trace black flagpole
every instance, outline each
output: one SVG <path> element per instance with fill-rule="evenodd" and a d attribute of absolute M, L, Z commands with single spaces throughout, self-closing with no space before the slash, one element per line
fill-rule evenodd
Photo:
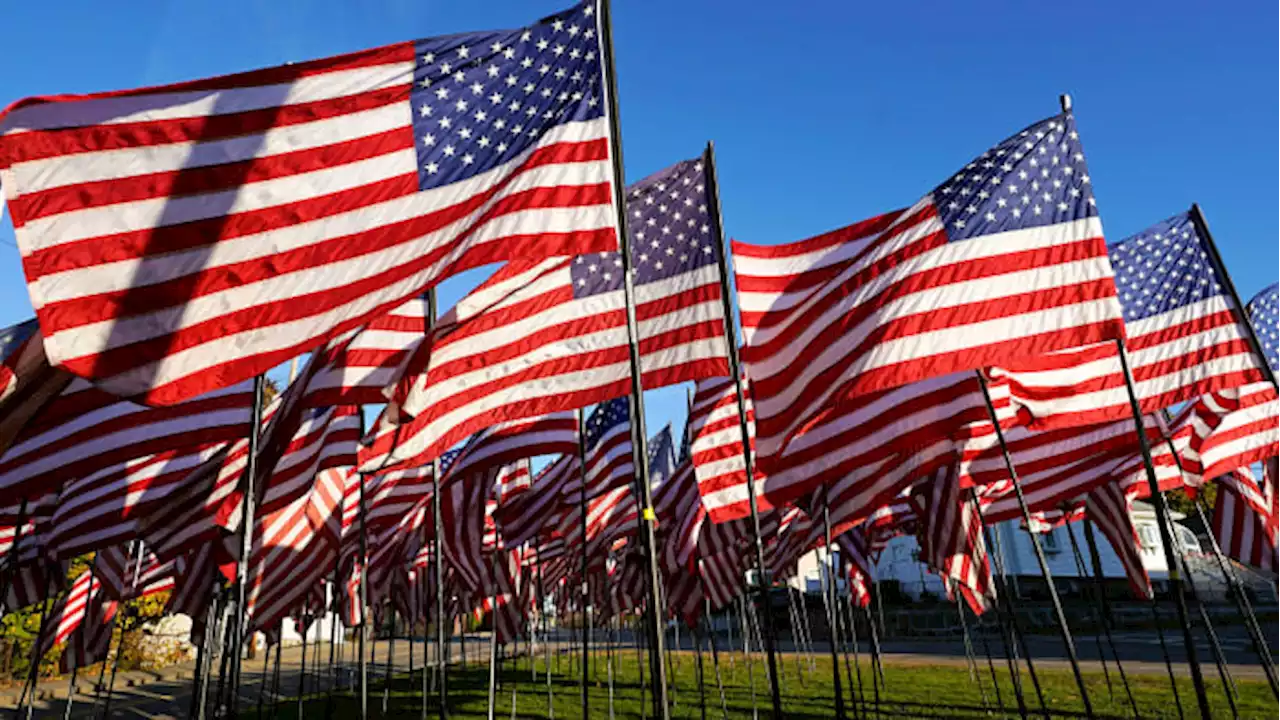
<path fill-rule="evenodd" d="M 627 317 L 628 345 L 631 374 L 631 436 L 636 485 L 639 491 L 637 500 L 640 507 L 639 534 L 647 568 L 649 607 L 647 618 L 654 714 L 660 720 L 669 719 L 667 677 L 663 661 L 663 635 L 659 626 L 662 611 L 659 594 L 659 575 L 655 535 L 656 515 L 653 508 L 650 486 L 641 363 L 639 353 L 634 284 L 623 182 L 625 177 L 623 160 L 609 0 L 599 0 L 599 38 L 604 69 L 607 74 L 605 91 L 609 116 L 611 155 L 614 178 L 612 186 L 623 275 L 623 285 Z"/>
<path fill-rule="evenodd" d="M 231 657 L 231 676 L 229 686 L 229 716 L 234 718 L 238 716 L 241 675 L 241 659 L 243 643 L 244 627 L 248 620 L 246 608 L 247 596 L 248 566 L 252 549 L 256 502 L 256 480 L 259 446 L 264 400 L 265 377 L 260 374 L 253 379 L 253 401 L 247 462 L 242 481 L 241 528 L 241 539 L 240 556 L 237 566 L 236 593 L 236 611 L 232 616 L 235 628 L 232 638 Z"/>
<path fill-rule="evenodd" d="M 442 523 L 442 513 L 440 495 L 440 462 L 436 458 L 432 463 L 433 484 L 432 489 L 433 542 L 432 567 L 435 584 L 436 654 L 435 663 L 438 668 L 438 717 L 442 720 L 447 720 L 449 715 L 448 708 L 447 666 L 444 655 L 447 638 L 445 619 L 444 577 L 440 535 Z M 435 289 L 430 289 L 425 293 L 427 308 L 427 332 L 433 332 L 437 315 L 437 306 Z"/>
<path fill-rule="evenodd" d="M 822 511 L 823 517 L 826 559 L 824 572 L 819 575 L 824 578 L 823 589 L 827 607 L 827 618 L 829 629 L 829 646 L 832 663 L 832 676 L 834 692 L 836 719 L 843 720 L 847 717 L 839 668 L 839 652 L 840 638 L 838 612 L 836 602 L 834 554 L 832 552 L 832 534 L 829 515 L 828 492 L 824 486 Z"/>
<path fill-rule="evenodd" d="M 496 547 L 492 557 L 492 564 L 495 580 L 492 585 L 491 604 L 491 626 L 489 650 L 487 713 L 487 720 L 495 720 L 498 649 L 497 637 L 498 621 L 497 585 L 496 580 L 500 552 Z"/>
<path fill-rule="evenodd" d="M 984 540 L 989 556 L 996 566 L 991 574 L 996 585 L 998 615 L 1003 615 L 999 620 L 1001 638 L 1020 718 L 1028 718 L 1028 711 L 1023 690 L 1020 666 L 1017 653 L 1019 646 L 1027 659 L 1029 673 L 1042 709 L 1047 713 L 1043 695 L 1029 650 L 1005 581 L 1002 553 L 996 540 L 996 532 L 984 521 L 981 505 L 975 490 L 971 488 L 969 501 L 973 507 L 982 529 Z"/>
<path fill-rule="evenodd" d="M 383 681 L 384 687 L 381 712 L 385 716 L 388 710 L 390 687 L 393 668 L 393 659 L 396 636 L 396 611 L 393 603 L 388 599 L 387 606 L 390 622 L 389 636 L 387 644 L 388 648 Z"/>
<path fill-rule="evenodd" d="M 337 685 L 338 664 L 334 661 L 337 647 L 337 635 L 339 592 L 339 562 L 336 558 L 332 577 L 329 607 L 331 615 L 330 630 L 329 667 L 329 684 L 327 691 L 325 706 L 325 719 L 329 720 L 333 714 L 333 702 L 334 692 Z M 277 647 L 277 657 L 280 651 Z"/>
<path fill-rule="evenodd" d="M 1118 670 L 1121 681 L 1136 718 L 1139 714 L 1132 692 L 1112 635 L 1105 600 L 1105 590 L 1098 575 L 1092 574 L 1089 582 L 1090 592 L 1097 605 L 1100 625 Z M 1080 575 L 1083 579 L 1086 575 L 1085 563 L 1074 532 L 1074 522 L 1065 523 L 1069 539 Z M 1114 698 L 1111 681 L 1101 643 L 1099 641 L 1098 650 L 1110 692 Z"/>
<path fill-rule="evenodd" d="M 963 641 L 971 682 L 977 686 L 980 694 L 984 709 L 990 714 L 991 709 L 988 697 L 981 679 L 981 672 L 978 666 L 964 608 L 965 602 L 960 592 L 954 592 L 955 601 L 962 630 Z M 1002 715 L 1004 710 L 1002 705 L 1000 708 Z"/>
<path fill-rule="evenodd" d="M 1087 575 L 1083 558 L 1076 540 L 1068 508 L 1064 506 L 1064 515 L 1068 520 L 1064 522 L 1072 549 L 1078 576 L 1083 582 Z M 1103 649 L 1101 636 L 1095 632 L 1094 636 L 1095 644 L 1103 671 L 1108 690 L 1109 697 L 1114 698 L 1114 690 L 1105 654 Z M 1099 623 L 1105 627 L 1105 621 L 1101 613 L 1101 598 L 1093 597 L 1099 608 Z M 1096 583 L 1090 582 L 1089 587 L 1089 595 L 1095 595 Z M 1114 646 L 1112 648 L 1114 655 Z"/>
<path fill-rule="evenodd" d="M 359 597 L 360 615 L 357 629 L 358 633 L 359 703 L 361 720 L 368 718 L 368 658 L 366 652 L 366 639 L 369 613 L 367 593 L 368 558 L 366 518 L 366 506 L 365 479 L 362 474 L 359 482 L 358 505 L 358 523 L 360 566 L 359 573 Z M 305 633 L 304 635 L 304 668 L 305 664 Z"/>
<path fill-rule="evenodd" d="M 50 605 L 52 590 L 52 582 L 53 576 L 52 567 L 46 562 L 45 573 L 44 594 L 40 606 L 40 619 L 37 633 L 33 646 L 33 656 L 27 679 L 24 683 L 19 704 L 19 712 L 16 716 L 31 719 L 38 679 L 38 672 L 43 653 L 38 654 L 46 631 L 48 617 L 51 611 Z"/>
<path fill-rule="evenodd" d="M 308 644 L 307 630 L 308 626 L 306 616 L 307 609 L 304 606 L 300 615 L 301 623 L 303 629 L 301 633 L 302 643 L 300 670 L 296 703 L 296 711 L 299 718 L 302 718 L 304 714 L 304 702 L 306 687 L 307 669 L 307 663 L 306 665 Z"/>
<path fill-rule="evenodd" d="M 582 625 L 581 639 L 583 656 L 580 694 L 581 716 L 585 718 L 589 716 L 588 678 L 589 627 L 586 620 L 587 607 L 589 600 L 588 583 L 587 579 L 589 562 L 587 537 L 588 527 L 588 515 L 585 435 L 584 413 L 580 407 L 576 412 L 578 429 L 578 454 L 580 477 L 579 508 L 582 543 L 580 563 L 581 571 L 581 584 L 580 582 Z"/>
<path fill-rule="evenodd" d="M 713 235 L 719 243 L 718 257 L 725 338 L 730 375 L 734 382 L 744 463 L 747 478 L 748 501 L 758 574 L 755 601 L 763 618 L 763 641 L 769 673 L 771 699 L 774 719 L 783 718 L 777 668 L 776 641 L 769 604 L 769 574 L 765 562 L 761 527 L 755 491 L 754 458 L 748 443 L 748 424 L 737 340 L 738 334 L 731 298 L 729 279 L 732 269 L 732 253 L 724 234 L 713 143 L 709 141 L 704 152 L 707 193 L 714 211 L 710 215 Z"/>
<path fill-rule="evenodd" d="M 1022 490 L 1018 474 L 1007 445 L 1001 425 L 990 395 L 985 376 L 981 370 L 976 373 L 983 395 L 985 404 L 996 435 L 1021 513 L 1028 526 L 1028 535 L 1031 541 L 1034 553 L 1049 591 L 1060 633 L 1081 697 L 1087 717 L 1094 718 L 1094 712 L 1080 667 L 1073 639 L 1045 556 L 1037 534 L 1031 531 L 1033 521 Z"/>
<path fill-rule="evenodd" d="M 1168 571 L 1169 581 L 1183 634 L 1186 653 L 1201 715 L 1206 720 L 1212 716 L 1202 671 L 1194 641 L 1186 600 L 1184 595 L 1182 574 L 1178 556 L 1173 546 L 1172 522 L 1162 497 L 1152 458 L 1144 421 L 1135 390 L 1123 340 L 1117 338 L 1115 342 L 1126 383 L 1131 410 L 1147 476 L 1149 494 L 1156 513 Z"/>
<path fill-rule="evenodd" d="M 1090 562 L 1092 569 L 1092 584 L 1095 591 L 1100 613 L 1100 622 L 1105 633 L 1123 685 L 1136 719 L 1140 716 L 1128 679 L 1117 651 L 1112 633 L 1112 618 L 1109 605 L 1107 601 L 1100 558 L 1095 545 L 1089 521 L 1086 517 L 1084 521 L 1086 538 L 1090 556 Z M 1068 531 L 1074 549 L 1077 545 L 1072 524 L 1067 523 Z"/>

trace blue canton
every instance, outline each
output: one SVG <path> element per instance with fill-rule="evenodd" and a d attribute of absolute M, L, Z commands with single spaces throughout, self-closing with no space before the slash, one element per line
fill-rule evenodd
<path fill-rule="evenodd" d="M 997 233 L 1038 227 L 1096 216 L 1097 212 L 1082 148 L 1072 115 L 1058 115 L 1031 126 L 990 149 L 934 190 L 933 197 L 940 218 L 950 241 L 960 241 Z"/>
<path fill-rule="evenodd" d="M 0 330 L 0 362 L 6 359 L 29 338 L 33 336 L 38 327 L 37 319 L 32 319 Z"/>
<path fill-rule="evenodd" d="M 1280 329 L 1278 329 L 1278 305 L 1280 305 L 1280 286 L 1273 284 L 1248 301 L 1247 313 L 1254 328 L 1266 359 L 1273 371 L 1280 372 Z"/>
<path fill-rule="evenodd" d="M 719 238 L 713 238 L 703 160 L 697 159 L 684 161 L 654 174 L 628 187 L 626 193 L 628 221 L 635 284 L 640 285 L 670 278 L 718 262 Z M 623 289 L 622 262 L 618 253 L 609 252 L 578 256 L 570 267 L 574 296 L 578 298 Z"/>
<path fill-rule="evenodd" d="M 1199 237 L 1189 213 L 1180 213 L 1107 248 L 1114 270 L 1115 282 L 1125 321 L 1132 322 L 1180 308 L 1225 293 L 1212 263 L 1203 239 Z"/>
<path fill-rule="evenodd" d="M 476 176 L 523 154 L 551 129 L 564 123 L 601 117 L 605 112 L 600 89 L 602 72 L 595 0 L 590 0 L 523 29 L 471 33 L 425 39 L 414 44 L 417 56 L 411 100 L 421 190 L 434 188 Z"/>
<path fill-rule="evenodd" d="M 675 472 L 676 462 L 674 444 L 670 426 L 669 424 L 648 441 L 648 453 L 649 475 L 651 486 L 656 487 L 670 479 Z"/>
<path fill-rule="evenodd" d="M 628 422 L 630 417 L 629 406 L 629 398 L 624 397 L 614 399 L 597 405 L 586 421 L 585 436 L 585 444 L 588 452 L 594 451 L 603 437 L 611 430 L 621 424 Z"/>

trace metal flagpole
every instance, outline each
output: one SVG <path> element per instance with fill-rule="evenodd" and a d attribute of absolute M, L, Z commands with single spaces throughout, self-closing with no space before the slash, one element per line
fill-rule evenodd
<path fill-rule="evenodd" d="M 1139 713 L 1131 688 L 1115 645 L 1110 626 L 1105 597 L 1105 589 L 1102 584 L 1099 573 L 1099 563 L 1095 563 L 1093 573 L 1090 577 L 1090 588 L 1098 607 L 1100 625 L 1118 669 L 1118 673 L 1136 719 Z M 1066 522 L 1068 535 L 1081 577 L 1085 576 L 1085 564 L 1074 531 L 1073 523 Z M 1098 650 L 1105 673 L 1107 665 L 1100 643 Z M 1107 679 L 1109 690 L 1111 686 L 1109 673 Z"/>
<path fill-rule="evenodd" d="M 808 672 L 811 674 L 815 672 L 816 668 L 814 660 L 815 655 L 811 628 L 809 619 L 807 595 L 802 592 L 798 599 L 797 614 L 800 618 L 802 638 L 805 648 L 805 653 L 807 658 Z"/>
<path fill-rule="evenodd" d="M 751 638 L 748 628 L 748 621 L 745 609 L 746 601 L 744 597 L 738 596 L 735 600 L 739 624 L 738 629 L 741 637 L 743 658 L 747 671 L 749 691 L 752 707 L 753 719 L 758 717 L 758 710 L 754 669 L 754 664 L 751 654 Z"/>
<path fill-rule="evenodd" d="M 615 716 L 614 707 L 614 655 L 617 638 L 618 619 L 616 613 L 609 618 L 606 630 L 606 666 L 608 697 L 608 708 L 610 720 L 614 720 Z"/>
<path fill-rule="evenodd" d="M 826 555 L 825 572 L 820 572 L 820 577 L 823 581 L 823 591 L 827 606 L 827 618 L 829 630 L 829 646 L 832 663 L 832 676 L 834 691 L 836 716 L 838 720 L 843 720 L 847 717 L 839 669 L 838 647 L 840 643 L 840 635 L 836 604 L 834 555 L 832 551 L 832 535 L 829 515 L 828 492 L 824 485 L 822 510 L 824 527 L 824 544 Z"/>
<path fill-rule="evenodd" d="M 713 143 L 709 141 L 704 152 L 706 185 L 710 204 L 715 210 L 710 215 L 713 237 L 717 238 L 720 246 L 718 256 L 723 317 L 730 374 L 734 381 L 745 469 L 748 482 L 748 501 L 758 574 L 757 603 L 764 618 L 763 641 L 769 670 L 771 698 L 774 718 L 782 718 L 781 697 L 777 671 L 776 642 L 768 599 L 770 584 L 764 557 L 763 542 L 755 489 L 754 457 L 748 442 L 748 423 L 745 406 L 745 395 L 740 367 L 737 324 L 733 310 L 729 277 L 732 272 L 732 253 L 724 234 Z"/>
<path fill-rule="evenodd" d="M 491 602 L 491 626 L 489 650 L 487 714 L 487 720 L 495 720 L 496 700 L 497 663 L 498 659 L 497 626 L 497 584 L 495 580 L 492 587 Z M 498 565 L 499 551 L 495 548 L 492 558 L 492 564 L 495 577 L 498 571 Z M 585 678 L 584 680 L 584 695 L 585 693 Z"/>
<path fill-rule="evenodd" d="M 580 523 L 582 542 L 580 563 L 581 571 L 580 591 L 581 595 L 582 629 L 581 637 L 583 657 L 580 694 L 581 717 L 589 717 L 588 678 L 587 680 L 588 664 L 586 660 L 589 649 L 589 632 L 586 615 L 589 600 L 587 576 L 589 563 L 588 550 L 588 516 L 585 429 L 583 408 L 579 408 L 576 412 L 578 429 L 578 452 L 580 479 L 579 504 Z"/>
<path fill-rule="evenodd" d="M 712 612 L 709 597 L 704 593 L 704 614 L 711 651 L 714 671 L 722 709 L 722 720 L 727 720 L 728 715 L 727 702 L 721 669 Z M 702 561 L 698 560 L 700 567 Z"/>
<path fill-rule="evenodd" d="M 650 485 L 641 363 L 639 352 L 633 270 L 623 185 L 625 176 L 622 152 L 621 131 L 609 0 L 599 0 L 599 36 L 601 56 L 606 75 L 605 91 L 610 125 L 610 153 L 614 174 L 613 190 L 627 319 L 629 361 L 631 373 L 631 429 L 633 460 L 640 512 L 639 531 L 642 549 L 647 567 L 649 610 L 647 621 L 650 649 L 651 678 L 655 719 L 667 720 L 669 716 L 666 670 L 662 662 L 663 639 L 659 624 L 662 613 L 659 596 L 659 574 L 655 535 L 656 515 L 653 508 Z"/>
<path fill-rule="evenodd" d="M 1018 474 L 1009 451 L 1003 431 L 992 401 L 984 373 L 979 370 L 975 374 L 979 382 L 989 416 L 993 424 L 996 435 L 1020 510 L 1027 525 L 1032 547 L 1051 598 L 1060 633 L 1082 700 L 1086 716 L 1092 718 L 1094 713 L 1087 689 L 1079 664 L 1074 642 L 1045 556 L 1037 535 L 1031 531 L 1032 518 L 1024 496 Z"/>
<path fill-rule="evenodd" d="M 997 706 L 1001 712 L 1002 717 L 1005 713 L 1005 706 L 1001 689 L 997 674 L 989 640 L 986 633 L 981 626 L 981 619 L 974 616 L 978 621 L 977 629 L 977 634 L 982 643 L 988 666 L 989 673 L 992 679 Z"/>
<path fill-rule="evenodd" d="M 30 720 L 32 714 L 38 679 L 39 667 L 43 654 L 37 654 L 42 644 L 45 635 L 48 617 L 51 611 L 49 607 L 51 598 L 53 573 L 50 565 L 46 562 L 45 573 L 44 593 L 40 606 L 40 617 L 37 634 L 33 644 L 33 658 L 22 690 L 17 717 L 24 717 Z"/>
<path fill-rule="evenodd" d="M 131 613 L 127 616 L 122 618 L 120 624 L 121 634 L 120 641 L 117 647 L 117 652 L 113 663 L 111 676 L 104 702 L 103 718 L 110 718 L 110 707 L 113 696 L 114 685 L 123 649 L 125 633 L 130 628 L 126 628 L 125 621 L 130 617 L 134 617 L 135 613 Z M 133 540 L 132 549 L 135 556 L 135 564 L 130 587 L 137 588 L 143 557 L 143 543 L 139 540 Z M 235 711 L 235 706 L 233 702 L 233 714 Z M 236 626 L 238 631 L 241 626 Z"/>
<path fill-rule="evenodd" d="M 1071 546 L 1078 575 L 1083 581 L 1087 574 L 1082 556 L 1075 537 L 1072 523 L 1069 518 L 1070 514 L 1064 503 L 1064 514 L 1068 519 L 1065 525 Z M 1103 648 L 1101 634 L 1094 632 L 1094 639 L 1110 697 L 1114 698 L 1113 686 L 1107 662 Z M 1100 599 L 1096 597 L 1092 598 L 1099 604 L 1099 623 L 1105 626 L 1105 622 L 1101 615 L 1101 609 Z M 1090 595 L 1095 595 L 1096 583 L 1089 582 Z"/>
<path fill-rule="evenodd" d="M 193 679 L 192 704 L 189 710 L 189 716 L 204 720 L 206 711 L 205 700 L 214 647 L 213 641 L 216 636 L 217 610 L 221 593 L 216 586 L 211 589 L 213 596 L 206 610 L 204 630 L 197 656 L 197 661 Z M 102 675 L 100 670 L 98 685 L 95 689 L 95 708 L 97 701 L 97 690 L 101 687 Z M 102 669 L 105 669 L 106 658 L 104 657 Z M 110 643 L 108 641 L 108 656 Z"/>
<path fill-rule="evenodd" d="M 707 716 L 707 703 L 705 681 L 705 672 L 703 654 L 703 639 L 701 629 L 701 620 L 699 620 L 698 627 L 691 630 L 695 646 L 696 654 L 696 672 L 699 695 L 700 720 L 706 720 Z"/>
<path fill-rule="evenodd" d="M 304 717 L 304 701 L 306 688 L 307 670 L 307 655 L 308 643 L 306 613 L 305 608 L 301 616 L 302 624 L 302 647 L 299 679 L 296 703 L 296 712 L 299 718 Z"/>
<path fill-rule="evenodd" d="M 393 604 L 388 598 L 387 609 L 390 619 L 390 625 L 387 655 L 384 674 L 384 688 L 381 712 L 385 716 L 388 710 L 390 688 L 393 666 L 393 659 L 396 635 L 396 611 Z"/>
<path fill-rule="evenodd" d="M 365 477 L 361 475 L 359 484 L 358 501 L 358 523 L 360 564 L 359 575 L 359 605 L 360 615 L 357 627 L 358 632 L 359 702 L 361 720 L 366 720 L 368 716 L 368 658 L 366 652 L 366 641 L 369 613 L 367 591 L 368 557 L 366 518 L 366 508 Z M 304 657 L 305 655 L 305 635 L 304 637 Z"/>
<path fill-rule="evenodd" d="M 1161 500 L 1161 492 L 1152 459 L 1144 421 L 1136 393 L 1123 340 L 1118 337 L 1115 341 L 1126 385 L 1132 414 L 1147 477 L 1149 494 L 1155 509 L 1166 561 L 1170 585 L 1183 634 L 1185 648 L 1200 711 L 1202 717 L 1207 719 L 1212 716 L 1202 671 L 1194 641 L 1186 600 L 1183 591 L 1183 578 L 1178 556 L 1173 545 L 1174 540 L 1171 520 L 1166 506 Z"/>
<path fill-rule="evenodd" d="M 996 563 L 996 570 L 993 574 L 993 581 L 997 586 L 997 610 L 1002 642 L 1020 718 L 1028 718 L 1028 711 L 1023 691 L 1020 667 L 1017 651 L 1020 645 L 1027 658 L 1028 669 L 1042 709 L 1046 707 L 1031 657 L 1006 585 L 1002 557 L 997 540 L 997 535 L 983 520 L 981 505 L 974 488 L 970 488 L 970 499 L 981 526 L 985 543 L 991 549 L 990 556 Z"/>
<path fill-rule="evenodd" d="M 76 634 L 76 640 L 78 652 L 75 656 L 64 711 L 64 720 L 70 720 L 74 700 L 77 690 L 78 672 L 80 668 L 80 660 L 85 654 L 85 641 L 89 637 L 93 618 L 90 608 L 92 594 L 86 600 L 85 617 L 83 623 L 83 627 L 80 632 Z M 91 591 L 96 575 L 96 566 L 99 554 L 95 553 L 95 557 L 89 568 Z"/>
<path fill-rule="evenodd" d="M 241 661 L 244 627 L 248 619 L 246 609 L 247 596 L 248 564 L 252 550 L 254 518 L 256 506 L 256 479 L 264 399 L 265 376 L 260 374 L 253 379 L 253 401 L 247 462 L 241 484 L 242 493 L 241 518 L 241 545 L 236 580 L 236 612 L 232 617 L 235 623 L 235 631 L 232 637 L 229 715 L 233 718 L 238 715 L 239 695 L 241 676 Z"/>
<path fill-rule="evenodd" d="M 991 709 L 988 697 L 981 679 L 981 673 L 978 666 L 969 630 L 964 607 L 965 602 L 960 593 L 954 593 L 956 606 L 962 630 L 963 643 L 966 656 L 966 662 L 969 672 L 971 682 L 978 687 L 984 709 L 990 714 Z M 1003 707 L 1000 708 L 1003 714 Z"/>
<path fill-rule="evenodd" d="M 264 703 L 268 682 L 270 659 L 270 654 L 269 650 L 265 649 L 263 655 L 264 660 L 261 673 L 261 677 L 257 709 L 257 717 L 261 718 L 263 714 Z"/>
<path fill-rule="evenodd" d="M 329 720 L 333 713 L 333 699 L 337 681 L 338 665 L 336 660 L 338 612 L 339 592 L 339 563 L 336 558 L 330 588 L 329 604 L 330 616 L 329 681 L 327 690 L 325 706 L 325 719 Z M 278 668 L 279 647 L 277 648 L 277 672 Z"/>
<path fill-rule="evenodd" d="M 282 627 L 275 646 L 275 658 L 272 682 L 272 703 L 273 709 L 278 707 L 280 703 L 281 689 L 281 659 L 283 642 Z"/>
<path fill-rule="evenodd" d="M 855 716 L 866 716 L 866 698 L 860 661 L 860 650 L 853 619 L 852 602 L 846 603 L 841 600 L 837 591 L 836 598 L 838 618 L 841 629 L 842 640 L 841 644 L 846 678 L 850 694 L 850 704 L 853 708 Z M 856 677 L 850 672 L 849 657 L 849 649 L 852 649 Z M 876 707 L 879 708 L 878 695 L 878 685 L 875 685 L 874 665 L 872 671 L 872 679 L 876 689 Z M 835 579 L 831 583 L 835 588 Z"/>
<path fill-rule="evenodd" d="M 864 607 L 863 612 L 868 625 L 871 644 L 872 658 L 872 668 L 873 672 L 879 679 L 879 685 L 884 687 L 887 692 L 887 685 L 884 672 L 883 663 L 883 656 L 880 645 L 880 634 L 873 617 L 869 608 Z M 880 688 L 877 686 L 877 693 Z"/>
<path fill-rule="evenodd" d="M 1179 552 L 1178 557 L 1185 575 L 1187 586 L 1200 618 L 1203 625 L 1213 659 L 1234 718 L 1239 716 L 1235 700 L 1238 694 L 1234 681 L 1226 664 L 1226 660 L 1218 637 L 1203 603 L 1199 597 L 1192 575 L 1187 567 L 1183 553 Z M 1168 512 L 1166 499 L 1162 494 L 1157 501 L 1166 504 L 1166 512 Z"/>
<path fill-rule="evenodd" d="M 1275 664 L 1262 633 L 1252 606 L 1233 567 L 1226 559 L 1222 552 L 1216 536 L 1211 530 L 1208 534 L 1212 550 L 1218 565 L 1242 615 L 1245 619 L 1252 646 L 1259 659 L 1272 690 L 1273 694 L 1277 693 L 1277 684 Z M 1194 503 L 1200 520 L 1203 526 L 1208 529 L 1211 525 L 1203 507 L 1203 496 Z"/>

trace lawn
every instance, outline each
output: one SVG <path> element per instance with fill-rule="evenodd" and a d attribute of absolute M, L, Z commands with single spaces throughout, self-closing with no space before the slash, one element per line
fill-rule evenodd
<path fill-rule="evenodd" d="M 861 664 L 863 704 L 847 706 L 849 718 L 972 718 L 1019 717 L 1007 668 L 996 667 L 1005 711 L 1000 710 L 989 669 L 984 665 L 976 684 L 964 666 L 915 666 L 886 664 L 883 687 L 873 687 L 871 671 L 863 655 Z M 533 680 L 528 658 L 504 662 L 496 710 L 496 718 L 576 718 L 581 716 L 577 667 L 566 657 L 552 663 L 551 693 L 554 713 L 549 713 L 546 677 L 542 658 L 536 659 L 537 681 Z M 783 656 L 782 700 L 787 718 L 834 718 L 835 708 L 829 657 Z M 769 699 L 761 660 L 754 665 L 754 700 L 744 655 L 721 655 L 721 668 L 728 718 L 751 718 L 753 705 L 767 718 Z M 487 706 L 488 668 L 475 664 L 451 668 L 449 679 L 449 716 L 455 719 L 485 718 Z M 652 716 L 634 650 L 614 655 L 613 718 L 639 718 Z M 701 718 L 701 696 L 698 689 L 696 655 L 688 652 L 674 655 L 671 684 L 672 718 Z M 1166 676 L 1143 675 L 1129 678 L 1140 718 L 1176 718 L 1180 716 Z M 392 680 L 387 713 L 382 714 L 382 686 L 369 691 L 369 717 L 421 717 L 420 674 L 415 679 L 400 675 Z M 1054 717 L 1083 717 L 1083 707 L 1070 672 L 1037 668 L 1047 704 Z M 1100 718 L 1133 718 L 1133 709 L 1113 669 L 1113 695 L 1102 673 L 1085 675 L 1096 715 Z M 1241 718 L 1277 718 L 1277 703 L 1264 682 L 1241 681 L 1237 703 Z M 308 698 L 303 711 L 308 718 L 325 717 L 327 708 L 335 718 L 358 717 L 358 703 L 349 691 L 336 696 L 330 709 L 324 696 Z M 610 706 L 605 657 L 600 654 L 589 689 L 590 717 L 610 718 Z M 722 718 L 721 703 L 709 654 L 705 658 L 707 718 Z M 1232 717 L 1220 684 L 1209 688 L 1214 717 Z M 1190 680 L 1180 683 L 1181 700 L 1185 717 L 1199 717 Z M 1044 717 L 1025 671 L 1022 678 L 1031 717 Z M 297 717 L 295 702 L 278 707 L 278 717 Z M 428 718 L 437 716 L 434 696 L 428 700 Z M 845 697 L 851 695 L 842 666 Z M 857 670 L 851 668 L 856 692 Z"/>

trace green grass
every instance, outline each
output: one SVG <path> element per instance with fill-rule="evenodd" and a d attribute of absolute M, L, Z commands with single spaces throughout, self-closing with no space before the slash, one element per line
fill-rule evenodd
<path fill-rule="evenodd" d="M 976 684 L 962 665 L 886 665 L 879 706 L 874 706 L 870 670 L 863 656 L 862 675 L 868 710 L 848 708 L 849 718 L 973 718 L 1018 717 L 1007 668 L 997 667 L 1006 712 L 1000 713 L 987 667 Z M 812 672 L 805 657 L 799 669 L 794 655 L 782 659 L 782 700 L 787 718 L 814 719 L 835 717 L 830 658 L 814 657 Z M 518 718 L 549 718 L 543 659 L 537 658 L 538 682 L 532 682 L 528 659 L 506 660 L 497 697 L 496 718 L 512 718 L 513 689 Z M 487 666 L 451 667 L 449 709 L 454 720 L 486 717 L 488 681 Z M 653 716 L 643 703 L 640 667 L 633 649 L 615 656 L 614 715 L 617 719 Z M 685 652 L 675 657 L 672 679 L 672 718 L 701 718 L 695 655 Z M 1142 718 L 1178 718 L 1178 713 L 1166 675 L 1139 675 L 1129 679 Z M 721 666 L 729 718 L 751 718 L 753 703 L 745 658 L 739 653 L 731 658 L 722 653 Z M 1083 717 L 1083 707 L 1072 675 L 1067 671 L 1038 669 L 1047 704 L 1055 717 Z M 393 679 L 388 714 L 381 714 L 382 688 L 370 689 L 370 717 L 421 717 L 420 676 L 413 679 L 403 676 Z M 551 664 L 554 717 L 561 720 L 581 717 L 577 669 L 564 658 Z M 1089 692 L 1098 718 L 1133 718 L 1133 711 L 1113 669 L 1114 697 L 1101 673 L 1085 675 Z M 1238 681 L 1240 718 L 1277 718 L 1277 701 L 1263 681 Z M 609 697 L 603 653 L 589 688 L 590 717 L 609 718 Z M 721 706 L 709 654 L 705 658 L 707 718 L 721 718 Z M 768 718 L 768 688 L 759 659 L 755 665 L 755 703 Z M 333 718 L 358 717 L 357 701 L 348 693 L 334 697 Z M 1186 718 L 1199 717 L 1190 679 L 1180 681 L 1181 700 Z M 1232 717 L 1220 683 L 1208 688 L 1215 717 Z M 325 717 L 326 697 L 308 698 L 305 715 L 312 718 Z M 1023 681 L 1031 717 L 1044 717 L 1025 671 Z M 278 717 L 296 717 L 294 702 L 280 706 Z M 428 699 L 428 717 L 436 717 L 435 697 Z M 842 669 L 845 697 L 851 695 Z"/>

